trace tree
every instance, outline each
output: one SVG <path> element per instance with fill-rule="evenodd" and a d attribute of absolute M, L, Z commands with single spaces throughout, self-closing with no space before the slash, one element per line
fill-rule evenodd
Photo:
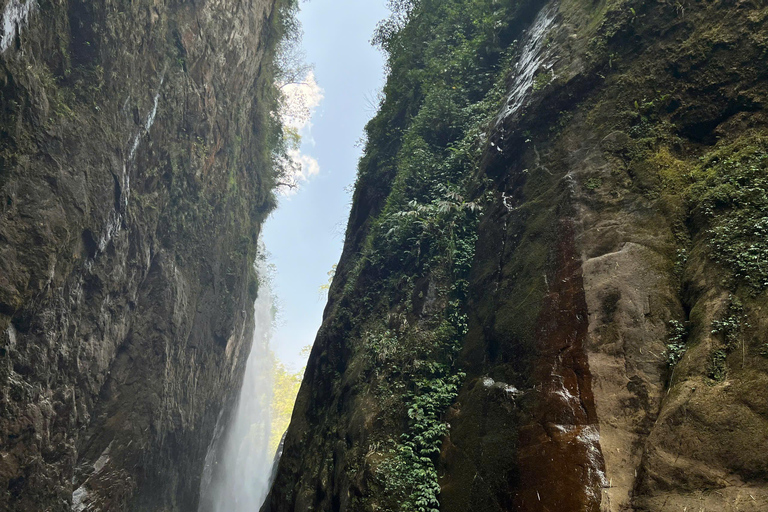
<path fill-rule="evenodd" d="M 304 371 L 304 368 L 297 372 L 292 372 L 282 363 L 275 358 L 273 372 L 274 380 L 273 397 L 271 407 L 271 430 L 269 447 L 272 453 L 275 453 L 282 437 L 289 425 L 294 405 L 301 383 Z"/>

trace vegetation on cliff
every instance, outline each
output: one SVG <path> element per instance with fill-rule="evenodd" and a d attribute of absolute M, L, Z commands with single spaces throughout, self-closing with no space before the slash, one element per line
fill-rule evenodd
<path fill-rule="evenodd" d="M 276 453 L 283 436 L 289 425 L 295 401 L 296 396 L 299 390 L 304 370 L 293 372 L 277 359 L 273 359 L 273 395 L 270 410 L 270 417 L 271 427 L 269 443 L 269 450 L 272 454 Z"/>
<path fill-rule="evenodd" d="M 349 456 L 351 472 L 382 492 L 371 490 L 354 506 L 409 511 L 437 510 L 439 490 L 436 459 L 447 428 L 443 415 L 454 399 L 464 375 L 456 360 L 468 327 L 465 307 L 470 269 L 484 200 L 468 200 L 477 187 L 476 175 L 491 121 L 501 109 L 506 78 L 514 48 L 508 22 L 519 7 L 511 2 L 481 1 L 432 1 L 395 3 L 392 18 L 382 24 L 374 40 L 388 55 L 389 76 L 379 111 L 366 128 L 367 143 L 359 168 L 355 195 L 376 189 L 378 210 L 369 219 L 356 256 L 344 266 L 344 275 L 334 280 L 345 284 L 331 288 L 331 302 L 337 305 L 333 319 L 348 333 L 356 386 L 376 397 L 378 405 L 366 413 L 387 427 L 370 431 L 369 444 L 381 447 L 374 452 L 355 451 Z"/>
<path fill-rule="evenodd" d="M 389 74 L 379 112 L 368 125 L 343 254 L 331 287 L 324 323 L 310 359 L 268 510 L 280 511 L 303 507 L 402 511 L 655 509 L 670 505 L 690 508 L 700 498 L 716 508 L 761 506 L 743 502 L 742 488 L 759 489 L 765 504 L 764 464 L 746 446 L 765 443 L 766 410 L 749 391 L 765 386 L 765 273 L 766 70 L 754 64 L 766 56 L 768 8 L 758 2 L 645 2 L 630 0 L 535 2 L 467 0 L 400 0 L 373 39 L 387 54 Z M 701 435 L 709 440 L 706 449 L 689 441 Z M 724 400 L 733 405 L 733 412 L 722 412 Z"/>

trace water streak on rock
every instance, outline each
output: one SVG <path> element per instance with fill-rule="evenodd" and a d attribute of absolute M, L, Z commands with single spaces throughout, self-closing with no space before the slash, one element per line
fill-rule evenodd
<path fill-rule="evenodd" d="M 145 134 L 148 134 L 154 123 L 157 113 L 161 91 L 165 79 L 164 72 L 161 77 L 159 86 L 153 100 L 153 106 L 147 117 L 143 126 L 144 130 L 135 136 L 133 142 L 129 155 L 128 162 L 132 163 L 135 157 L 136 153 L 141 141 L 141 137 Z"/>
<path fill-rule="evenodd" d="M 595 512 L 599 510 L 602 488 L 607 486 L 604 461 L 599 442 L 598 423 L 587 356 L 583 344 L 587 336 L 588 318 L 580 260 L 576 254 L 572 222 L 564 219 L 560 224 L 556 261 L 548 279 L 550 285 L 539 320 L 537 339 L 537 359 L 534 369 L 535 381 L 540 383 L 540 396 L 534 409 L 532 421 L 520 429 L 520 467 L 526 468 L 516 498 L 518 509 L 527 511 L 572 510 Z"/>
<path fill-rule="evenodd" d="M 557 13 L 557 5 L 553 4 L 541 10 L 527 34 L 524 42 L 522 53 L 515 66 L 513 81 L 504 107 L 497 117 L 496 122 L 497 127 L 521 109 L 533 88 L 536 74 L 545 63 L 547 55 L 546 37 Z"/>
<path fill-rule="evenodd" d="M 24 2 L 21 0 L 10 0 L 6 6 L 2 15 L 2 23 L 3 33 L 0 39 L 0 53 L 4 53 L 10 48 L 17 35 L 21 33 L 21 29 L 27 22 L 28 18 L 31 13 L 37 6 L 35 0 L 28 0 Z"/>

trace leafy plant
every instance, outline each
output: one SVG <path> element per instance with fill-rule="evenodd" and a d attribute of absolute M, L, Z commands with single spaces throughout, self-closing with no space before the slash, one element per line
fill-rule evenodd
<path fill-rule="evenodd" d="M 708 377 L 718 382 L 725 380 L 727 373 L 727 365 L 726 361 L 727 357 L 727 353 L 725 349 L 716 349 L 710 354 L 710 358 L 707 369 L 707 373 Z"/>
<path fill-rule="evenodd" d="M 711 333 L 722 336 L 727 350 L 730 351 L 735 347 L 742 334 L 742 329 L 745 323 L 743 320 L 744 314 L 742 302 L 737 297 L 730 295 L 728 301 L 727 313 L 721 319 L 712 321 Z"/>
<path fill-rule="evenodd" d="M 416 383 L 417 390 L 409 394 L 410 402 L 408 409 L 409 431 L 405 433 L 388 463 L 383 466 L 388 487 L 402 495 L 400 510 L 419 512 L 437 512 L 439 508 L 438 498 L 440 487 L 437 481 L 437 472 L 432 458 L 439 454 L 442 441 L 448 430 L 448 424 L 441 420 L 442 413 L 456 398 L 459 386 L 465 375 L 461 373 L 450 375 L 447 367 L 434 364 L 433 369 L 438 376 L 421 380 Z"/>
<path fill-rule="evenodd" d="M 537 74 L 534 76 L 533 87 L 533 91 L 539 91 L 543 89 L 552 82 L 553 76 L 551 72 L 546 70 L 535 73 Z"/>
<path fill-rule="evenodd" d="M 421 204 L 415 200 L 410 200 L 405 209 L 384 216 L 380 224 L 386 231 L 385 239 L 391 246 L 401 248 L 403 253 L 413 255 L 418 263 L 424 251 L 437 240 L 446 253 L 449 259 L 454 255 L 458 237 L 467 214 L 477 213 L 482 209 L 478 203 L 465 201 L 455 188 L 439 184 L 437 188 L 440 194 L 427 204 Z M 435 253 L 443 253 L 438 246 Z"/>
<path fill-rule="evenodd" d="M 399 342 L 396 334 L 388 329 L 383 331 L 378 331 L 368 332 L 364 338 L 364 350 L 369 359 L 373 363 L 385 363 L 393 357 L 397 356 L 401 350 L 402 346 Z"/>
<path fill-rule="evenodd" d="M 600 177 L 592 177 L 588 179 L 587 179 L 584 185 L 586 189 L 591 190 L 595 190 L 601 187 L 602 185 L 602 178 Z"/>
<path fill-rule="evenodd" d="M 686 326 L 682 322 L 675 320 L 670 320 L 668 327 L 667 354 L 667 359 L 669 366 L 673 366 L 677 364 L 685 353 L 686 347 L 686 343 L 688 334 Z"/>
<path fill-rule="evenodd" d="M 392 16 L 380 25 L 373 39 L 386 53 L 389 76 L 377 114 L 366 126 L 365 148 L 357 177 L 356 192 L 376 190 L 374 218 L 365 225 L 358 256 L 346 278 L 343 295 L 369 318 L 359 338 L 365 364 L 380 383 L 380 394 L 399 406 L 390 419 L 395 423 L 407 422 L 403 435 L 394 437 L 377 472 L 386 495 L 384 509 L 419 512 L 439 510 L 439 488 L 435 460 L 448 427 L 442 415 L 455 399 L 464 375 L 454 364 L 468 325 L 464 310 L 468 287 L 467 275 L 474 256 L 478 225 L 486 198 L 475 181 L 478 163 L 488 146 L 488 127 L 501 110 L 515 53 L 514 34 L 508 26 L 519 6 L 494 0 L 391 0 Z M 418 299 L 417 284 L 431 289 L 431 308 L 424 308 Z"/>
<path fill-rule="evenodd" d="M 675 275 L 678 277 L 682 277 L 685 266 L 688 260 L 688 252 L 686 248 L 681 248 L 676 251 L 676 258 L 674 268 L 673 270 Z"/>
<path fill-rule="evenodd" d="M 690 188 L 689 197 L 693 209 L 708 218 L 711 226 L 707 232 L 714 259 L 734 272 L 735 277 L 745 282 L 756 292 L 764 290 L 768 285 L 768 212 L 768 141 L 762 137 L 753 137 L 720 149 L 707 156 L 697 174 L 698 182 Z"/>

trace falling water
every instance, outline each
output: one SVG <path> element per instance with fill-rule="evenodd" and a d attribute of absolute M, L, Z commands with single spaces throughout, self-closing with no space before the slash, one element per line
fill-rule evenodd
<path fill-rule="evenodd" d="M 557 6 L 555 2 L 541 10 L 524 40 L 522 53 L 516 64 L 514 75 L 514 80 L 510 88 L 506 103 L 496 120 L 498 126 L 521 109 L 533 88 L 535 77 L 543 66 L 546 72 L 551 72 L 550 67 L 545 65 L 547 54 L 546 36 L 555 19 L 557 12 Z"/>
<path fill-rule="evenodd" d="M 266 497 L 273 464 L 274 453 L 269 452 L 269 444 L 271 427 L 269 414 L 272 396 L 272 381 L 273 359 L 269 346 L 273 323 L 273 296 L 266 276 L 267 270 L 265 261 L 260 257 L 256 264 L 260 282 L 258 296 L 254 305 L 254 331 L 252 348 L 246 366 L 244 380 L 233 419 L 220 443 L 215 440 L 206 460 L 199 512 L 257 512 Z"/>

